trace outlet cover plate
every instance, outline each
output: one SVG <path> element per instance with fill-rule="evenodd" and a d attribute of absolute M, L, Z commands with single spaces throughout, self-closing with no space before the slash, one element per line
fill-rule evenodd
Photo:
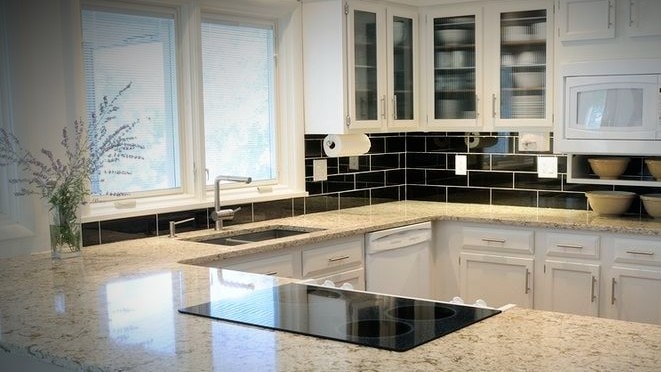
<path fill-rule="evenodd" d="M 558 174 L 558 160 L 556 156 L 537 156 L 537 170 L 539 178 L 557 178 Z"/>
<path fill-rule="evenodd" d="M 458 175 L 466 175 L 467 173 L 467 156 L 465 155 L 455 155 L 455 174 Z"/>
<path fill-rule="evenodd" d="M 313 181 L 322 181 L 327 180 L 327 160 L 325 159 L 315 159 L 317 160 L 313 160 Z"/>

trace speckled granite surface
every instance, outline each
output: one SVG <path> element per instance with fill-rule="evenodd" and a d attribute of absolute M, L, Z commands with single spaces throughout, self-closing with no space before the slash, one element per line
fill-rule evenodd
<path fill-rule="evenodd" d="M 522 309 L 514 309 L 404 353 L 393 352 L 177 314 L 177 308 L 208 301 L 218 288 L 238 292 L 279 284 L 279 279 L 177 263 L 182 260 L 197 261 L 279 249 L 288 244 L 301 244 L 414 222 L 437 219 L 503 223 L 515 225 L 620 232 L 661 236 L 661 222 L 603 219 L 586 212 L 419 202 L 399 202 L 281 220 L 276 222 L 288 225 L 329 228 L 306 236 L 283 239 L 285 243 L 272 244 L 262 243 L 240 247 L 222 247 L 159 237 L 85 248 L 81 258 L 53 262 L 47 254 L 0 260 L 0 351 L 31 356 L 73 369 L 110 371 L 305 370 L 541 370 L 658 371 L 661 367 L 661 327 L 651 325 Z M 212 233 L 204 231 L 180 235 L 185 239 Z M 273 225 L 274 221 L 248 226 Z"/>

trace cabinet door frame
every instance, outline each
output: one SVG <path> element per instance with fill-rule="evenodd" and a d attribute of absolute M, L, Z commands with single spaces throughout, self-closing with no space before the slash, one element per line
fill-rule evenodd
<path fill-rule="evenodd" d="M 419 30 L 418 13 L 414 10 L 401 7 L 388 7 L 386 10 L 386 29 L 387 33 L 386 42 L 387 59 L 386 63 L 387 67 L 387 85 L 386 106 L 388 107 L 387 114 L 387 125 L 389 129 L 411 129 L 416 128 L 419 124 L 420 111 L 419 108 L 420 95 L 419 62 Z M 397 119 L 395 116 L 396 111 L 394 85 L 394 27 L 392 27 L 394 21 L 394 17 L 408 18 L 412 20 L 412 64 L 413 72 L 412 76 L 413 106 L 413 118 L 409 120 L 403 119 Z"/>
<path fill-rule="evenodd" d="M 483 38 L 483 10 L 481 6 L 469 5 L 443 5 L 430 9 L 425 15 L 425 55 L 426 81 L 421 85 L 425 93 L 426 111 L 426 126 L 432 130 L 461 130 L 472 131 L 481 129 L 483 125 L 483 114 L 481 110 L 481 104 L 483 88 L 483 75 L 484 71 L 483 56 L 484 47 Z M 434 24 L 434 18 L 448 18 L 462 16 L 475 16 L 475 55 L 475 71 L 476 119 L 435 119 L 435 73 Z"/>
<path fill-rule="evenodd" d="M 474 253 L 461 252 L 459 270 L 460 278 L 459 282 L 460 286 L 460 295 L 465 301 L 470 302 L 475 300 L 467 297 L 469 279 L 471 280 L 467 266 L 469 262 L 476 262 L 503 265 L 508 265 L 514 267 L 523 269 L 523 277 L 521 280 L 521 288 L 524 292 L 525 303 L 516 303 L 516 305 L 528 308 L 533 308 L 534 279 L 534 258 L 524 257 L 500 256 Z M 506 304 L 492 304 L 487 300 L 488 306 L 500 306 Z"/>
<path fill-rule="evenodd" d="M 347 84 L 348 112 L 347 117 L 349 121 L 349 128 L 353 129 L 378 130 L 384 128 L 387 121 L 387 106 L 386 102 L 387 98 L 386 81 L 386 62 L 385 39 L 386 41 L 385 7 L 379 4 L 355 0 L 347 2 L 347 44 L 346 42 L 347 50 Z M 373 120 L 357 120 L 356 93 L 356 83 L 355 63 L 356 59 L 355 50 L 355 11 L 363 11 L 375 14 L 376 24 L 376 54 L 377 114 L 377 118 Z"/>
<path fill-rule="evenodd" d="M 485 5 L 485 14 L 489 15 L 485 19 L 485 57 L 490 56 L 497 58 L 496 63 L 484 64 L 487 69 L 484 73 L 486 79 L 482 102 L 485 126 L 487 122 L 496 130 L 508 128 L 515 130 L 523 128 L 540 128 L 551 130 L 553 126 L 553 113 L 554 91 L 553 87 L 554 77 L 553 36 L 554 14 L 553 3 L 548 1 L 531 0 L 504 3 L 498 2 L 489 3 Z M 502 13 L 534 10 L 546 10 L 545 77 L 545 98 L 544 117 L 540 119 L 519 118 L 513 119 L 504 119 L 500 117 L 501 113 L 500 107 L 501 101 L 500 71 L 501 65 L 501 28 L 500 19 Z"/>
<path fill-rule="evenodd" d="M 608 302 L 610 310 L 610 317 L 616 319 L 629 321 L 644 322 L 640 319 L 627 318 L 624 313 L 622 286 L 622 278 L 625 277 L 637 279 L 644 279 L 658 281 L 661 288 L 661 271 L 657 270 L 653 270 L 623 267 L 613 266 L 610 271 L 611 276 L 609 286 Z M 649 307 L 657 309 L 657 322 L 652 322 L 652 324 L 661 324 L 661 299 L 657 299 L 658 303 Z M 635 306 L 640 307 L 647 306 L 641 301 L 637 301 Z M 650 299 L 646 293 L 645 299 L 651 300 L 655 300 L 654 298 Z"/>
<path fill-rule="evenodd" d="M 627 11 L 629 17 L 627 21 L 629 36 L 656 36 L 661 35 L 661 21 L 655 17 L 661 9 L 661 4 L 659 4 L 658 0 L 628 0 L 626 4 L 628 8 Z"/>
<path fill-rule="evenodd" d="M 550 260 L 545 260 L 544 265 L 544 289 L 546 309 L 552 311 L 566 312 L 566 311 L 555 308 L 553 302 L 554 278 L 554 274 L 559 271 L 567 271 L 583 273 L 589 275 L 589 283 L 587 283 L 590 289 L 585 295 L 590 301 L 589 307 L 591 308 L 588 313 L 578 315 L 584 315 L 599 316 L 600 290 L 600 265 L 598 264 Z"/>
<path fill-rule="evenodd" d="M 570 41 L 604 39 L 611 39 L 615 37 L 615 16 L 616 12 L 615 5 L 615 0 L 556 0 L 556 7 L 558 11 L 557 18 L 558 40 L 563 42 Z M 601 23 L 602 28 L 586 30 L 578 30 L 572 29 L 573 24 L 570 23 L 569 16 L 571 12 L 570 8 L 573 6 L 578 6 L 582 3 L 592 3 L 586 6 L 593 12 L 594 16 L 599 16 L 605 12 L 608 19 Z"/>

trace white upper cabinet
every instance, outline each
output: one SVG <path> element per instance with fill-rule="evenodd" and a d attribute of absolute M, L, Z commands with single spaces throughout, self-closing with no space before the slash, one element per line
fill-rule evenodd
<path fill-rule="evenodd" d="M 455 130 L 515 130 L 528 127 L 550 130 L 552 126 L 552 77 L 553 73 L 552 60 L 553 3 L 549 1 L 516 1 L 512 2 L 488 2 L 483 4 L 439 6 L 425 10 L 426 18 L 426 57 L 427 84 L 425 88 L 427 108 L 427 121 L 429 129 Z"/>
<path fill-rule="evenodd" d="M 628 0 L 629 20 L 628 18 L 629 32 L 629 36 L 642 36 L 661 35 L 661 1 L 657 0 Z"/>
<path fill-rule="evenodd" d="M 323 0 L 319 1 L 304 1 L 302 6 L 305 115 L 306 133 L 336 133 L 377 132 L 417 127 L 418 102 L 417 85 L 418 78 L 417 45 L 418 41 L 417 12 L 413 9 L 388 6 L 381 2 Z"/>
<path fill-rule="evenodd" d="M 558 37 L 560 41 L 587 40 L 594 39 L 615 38 L 615 0 L 556 0 L 556 5 L 558 13 Z"/>

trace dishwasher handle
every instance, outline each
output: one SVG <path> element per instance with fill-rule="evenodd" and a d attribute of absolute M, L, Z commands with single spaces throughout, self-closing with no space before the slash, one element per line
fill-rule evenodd
<path fill-rule="evenodd" d="M 412 229 L 385 235 L 373 238 L 371 236 L 367 241 L 368 243 L 366 249 L 368 254 L 374 254 L 380 252 L 417 245 L 431 240 L 431 229 L 427 228 L 421 228 L 419 229 Z"/>

